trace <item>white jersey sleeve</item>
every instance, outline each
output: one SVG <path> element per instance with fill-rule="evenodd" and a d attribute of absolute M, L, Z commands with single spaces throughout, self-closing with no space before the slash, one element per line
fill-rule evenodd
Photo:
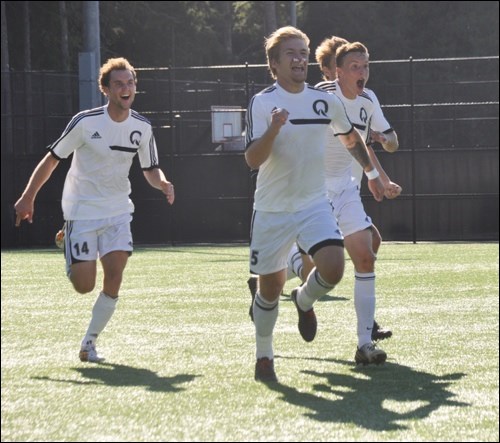
<path fill-rule="evenodd" d="M 147 119 L 134 111 L 132 111 L 131 117 L 145 123 L 144 128 L 144 132 L 139 138 L 139 134 L 137 134 L 137 138 L 131 136 L 133 144 L 139 143 L 138 156 L 141 167 L 144 170 L 148 170 L 160 167 L 159 166 L 158 156 L 156 142 L 153 134 L 151 125 Z"/>
<path fill-rule="evenodd" d="M 344 105 L 340 99 L 334 94 L 330 94 L 333 100 L 332 112 L 331 117 L 332 121 L 331 126 L 332 127 L 334 136 L 343 135 L 350 133 L 353 129 L 353 125 L 350 120 L 347 114 L 346 109 Z"/>
<path fill-rule="evenodd" d="M 77 149 L 85 145 L 85 140 L 83 136 L 83 125 L 80 123 L 84 120 L 82 119 L 105 114 L 102 108 L 98 108 L 81 112 L 73 117 L 66 127 L 59 139 L 47 147 L 55 157 L 59 159 L 66 159 Z"/>
<path fill-rule="evenodd" d="M 263 104 L 261 100 L 256 99 L 257 95 L 251 99 L 246 116 L 246 145 L 247 147 L 255 140 L 263 136 L 263 135 L 270 125 L 271 121 L 271 114 L 264 109 Z"/>
<path fill-rule="evenodd" d="M 385 133 L 389 132 L 393 130 L 390 124 L 387 120 L 383 112 L 379 101 L 376 95 L 372 90 L 365 88 L 365 91 L 371 99 L 374 105 L 373 113 L 371 121 L 371 129 L 376 130 L 374 131 Z"/>

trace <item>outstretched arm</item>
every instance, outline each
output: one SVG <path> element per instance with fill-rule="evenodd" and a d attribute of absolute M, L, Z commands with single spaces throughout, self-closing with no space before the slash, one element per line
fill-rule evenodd
<path fill-rule="evenodd" d="M 161 191 L 166 197 L 169 204 L 173 204 L 175 199 L 175 195 L 174 188 L 173 184 L 167 180 L 162 170 L 158 168 L 148 170 L 144 170 L 143 173 L 146 179 L 151 186 Z"/>
<path fill-rule="evenodd" d="M 32 174 L 28 183 L 22 195 L 15 204 L 16 217 L 15 226 L 19 227 L 22 220 L 26 220 L 31 224 L 33 220 L 34 210 L 34 203 L 36 196 L 39 191 L 49 178 L 59 163 L 59 160 L 56 158 L 49 152 L 39 163 Z"/>

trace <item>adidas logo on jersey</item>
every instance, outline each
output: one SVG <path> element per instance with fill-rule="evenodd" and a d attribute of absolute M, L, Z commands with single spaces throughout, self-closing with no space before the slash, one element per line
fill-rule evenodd
<path fill-rule="evenodd" d="M 98 132 L 97 130 L 91 137 L 91 139 L 100 139 L 102 138 Z"/>

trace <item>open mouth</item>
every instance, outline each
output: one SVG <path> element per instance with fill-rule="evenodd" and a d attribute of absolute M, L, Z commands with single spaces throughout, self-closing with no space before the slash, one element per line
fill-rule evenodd
<path fill-rule="evenodd" d="M 357 81 L 357 84 L 358 88 L 363 89 L 364 87 L 364 80 L 361 80 L 361 79 Z"/>

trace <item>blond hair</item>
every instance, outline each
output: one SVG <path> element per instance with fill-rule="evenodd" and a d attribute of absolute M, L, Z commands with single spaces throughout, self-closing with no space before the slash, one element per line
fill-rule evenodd
<path fill-rule="evenodd" d="M 292 26 L 287 26 L 278 29 L 268 36 L 265 40 L 265 44 L 266 56 L 269 70 L 273 79 L 276 79 L 276 74 L 271 65 L 271 61 L 279 61 L 279 57 L 280 45 L 283 41 L 294 38 L 302 39 L 306 44 L 308 48 L 310 41 L 306 34 L 300 30 Z"/>
<path fill-rule="evenodd" d="M 335 36 L 331 36 L 331 37 L 324 39 L 321 43 L 317 48 L 315 52 L 315 57 L 321 70 L 324 67 L 329 67 L 331 62 L 335 57 L 337 49 L 341 46 L 348 43 L 348 41 L 340 37 Z"/>
<path fill-rule="evenodd" d="M 104 93 L 104 87 L 109 88 L 110 76 L 112 71 L 117 70 L 128 70 L 132 73 L 135 83 L 137 83 L 137 79 L 135 70 L 133 66 L 128 62 L 128 60 L 122 57 L 114 58 L 108 59 L 106 63 L 102 65 L 100 69 L 98 82 L 100 90 Z"/>

